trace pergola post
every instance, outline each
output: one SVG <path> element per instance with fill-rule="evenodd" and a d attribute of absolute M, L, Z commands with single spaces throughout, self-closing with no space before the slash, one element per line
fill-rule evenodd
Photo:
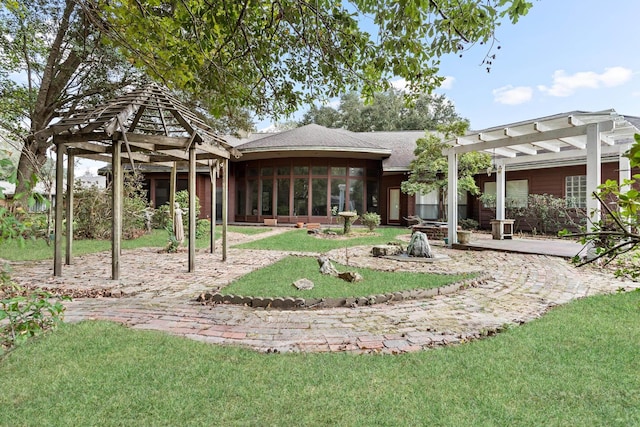
<path fill-rule="evenodd" d="M 496 169 L 497 169 L 496 176 L 496 220 L 502 220 L 506 219 L 506 202 L 505 204 L 506 196 L 506 174 L 505 169 L 503 165 L 499 165 Z"/>
<path fill-rule="evenodd" d="M 587 152 L 586 171 L 586 193 L 587 197 L 586 204 L 588 218 L 590 218 L 591 224 L 597 223 L 601 217 L 601 212 L 598 200 L 593 197 L 593 193 L 597 191 L 598 187 L 601 183 L 601 153 L 602 149 L 600 141 L 600 128 L 598 123 L 592 123 L 587 126 L 586 133 L 586 148 Z"/>
<path fill-rule="evenodd" d="M 177 180 L 177 162 L 174 161 L 172 167 L 171 166 L 170 178 L 169 201 L 169 217 L 172 221 L 175 217 L 175 208 Z"/>
<path fill-rule="evenodd" d="M 448 208 L 448 245 L 451 246 L 457 242 L 458 205 L 458 196 L 457 192 L 458 182 L 458 155 L 452 148 L 448 152 L 448 184 L 447 188 Z"/>
<path fill-rule="evenodd" d="M 228 199 L 229 177 L 229 159 L 225 158 L 223 164 L 224 173 L 223 177 L 222 200 L 222 261 L 227 261 L 227 238 L 228 216 Z"/>
<path fill-rule="evenodd" d="M 123 188 L 123 178 L 121 160 L 121 148 L 122 143 L 119 139 L 112 142 L 112 171 L 113 175 L 112 188 L 112 280 L 119 280 L 120 276 L 120 257 L 121 247 L 122 225 Z"/>
<path fill-rule="evenodd" d="M 63 144 L 56 142 L 56 136 L 54 136 L 54 144 L 56 144 L 56 188 L 55 211 L 54 236 L 54 276 L 62 276 L 62 240 L 64 196 L 63 180 L 64 168 L 64 157 L 65 147 Z"/>
<path fill-rule="evenodd" d="M 74 201 L 73 197 L 74 177 L 74 160 L 73 149 L 67 149 L 67 181 L 66 204 L 66 265 L 72 265 L 73 232 L 74 212 L 73 207 Z"/>
<path fill-rule="evenodd" d="M 211 193 L 211 215 L 210 238 L 210 251 L 212 254 L 215 253 L 215 231 L 217 216 L 216 208 L 217 202 L 216 198 L 217 192 L 216 190 L 217 184 L 218 160 L 214 160 L 210 166 Z"/>
<path fill-rule="evenodd" d="M 188 272 L 195 272 L 195 257 L 196 235 L 196 213 L 195 209 L 196 203 L 196 152 L 194 144 L 189 149 L 189 160 L 188 183 L 188 197 L 189 203 L 188 212 L 189 217 L 188 248 Z"/>

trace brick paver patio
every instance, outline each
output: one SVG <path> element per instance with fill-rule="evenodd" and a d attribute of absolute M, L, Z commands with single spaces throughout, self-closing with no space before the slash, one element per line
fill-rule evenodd
<path fill-rule="evenodd" d="M 352 265 L 397 270 L 444 272 L 450 273 L 475 271 L 489 273 L 489 279 L 477 287 L 468 288 L 451 295 L 442 295 L 427 299 L 395 302 L 355 308 L 282 311 L 233 305 L 201 305 L 194 300 L 200 293 L 220 288 L 236 278 L 285 257 L 289 252 L 229 249 L 227 263 L 220 262 L 220 254 L 197 253 L 195 273 L 187 273 L 187 253 L 167 254 L 151 248 L 123 251 L 121 262 L 121 281 L 110 281 L 110 255 L 103 253 L 77 257 L 72 265 L 63 267 L 63 277 L 52 278 L 52 261 L 12 263 L 12 277 L 17 283 L 74 290 L 101 289 L 123 297 L 77 298 L 67 304 L 65 320 L 70 322 L 99 319 L 121 322 L 135 329 L 159 330 L 214 344 L 239 345 L 260 351 L 290 351 L 321 352 L 336 351 L 400 353 L 476 339 L 499 330 L 506 325 L 519 324 L 538 318 L 552 307 L 583 297 L 639 287 L 637 283 L 621 281 L 609 273 L 592 268 L 576 268 L 565 259 L 550 256 L 489 251 L 480 252 L 455 250 L 435 245 L 436 253 L 449 256 L 451 261 L 434 263 L 401 262 L 370 257 L 368 247 L 334 250 L 328 254 L 335 261 Z M 230 243 L 286 232 L 287 228 L 277 228 L 270 232 L 253 236 L 230 234 Z"/>

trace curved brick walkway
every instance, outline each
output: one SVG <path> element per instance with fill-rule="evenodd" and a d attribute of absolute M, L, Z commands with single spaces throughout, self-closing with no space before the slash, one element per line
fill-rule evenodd
<path fill-rule="evenodd" d="M 483 284 L 449 295 L 437 296 L 430 299 L 376 305 L 369 307 L 289 311 L 263 310 L 231 305 L 202 306 L 193 299 L 202 292 L 222 287 L 235 278 L 287 256 L 288 252 L 229 249 L 227 263 L 221 263 L 219 254 L 197 253 L 195 273 L 186 273 L 187 254 L 158 254 L 156 249 L 124 250 L 121 265 L 122 279 L 117 282 L 106 279 L 110 273 L 110 257 L 104 253 L 78 257 L 72 266 L 64 266 L 62 278 L 53 278 L 51 262 L 13 263 L 13 278 L 22 284 L 77 289 L 107 289 L 116 294 L 123 293 L 123 298 L 79 298 L 67 303 L 66 320 L 105 319 L 124 323 L 135 329 L 159 330 L 211 343 L 240 345 L 261 351 L 344 351 L 363 352 L 376 351 L 398 353 L 475 339 L 498 330 L 508 324 L 519 324 L 539 317 L 551 307 L 582 297 L 640 286 L 636 283 L 619 281 L 610 274 L 591 268 L 577 269 L 564 259 L 546 256 L 492 252 L 458 251 L 436 246 L 435 252 L 449 256 L 451 261 L 431 264 L 382 260 L 368 256 L 369 248 L 339 249 L 328 254 L 334 260 L 356 266 L 372 266 L 379 269 L 442 272 L 485 271 L 492 277 Z M 257 236 L 230 235 L 230 243 L 289 231 L 280 228 Z"/>

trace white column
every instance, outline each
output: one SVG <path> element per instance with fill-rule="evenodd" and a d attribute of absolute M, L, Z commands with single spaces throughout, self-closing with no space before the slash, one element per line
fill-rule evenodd
<path fill-rule="evenodd" d="M 448 185 L 447 189 L 448 209 L 448 244 L 450 246 L 457 242 L 458 205 L 457 189 L 458 185 L 458 155 L 452 148 L 448 153 Z"/>
<path fill-rule="evenodd" d="M 496 181 L 496 220 L 502 220 L 506 219 L 506 213 L 505 215 L 506 205 L 506 173 L 505 168 L 503 164 L 497 164 Z"/>
<path fill-rule="evenodd" d="M 625 180 L 631 180 L 631 168 L 630 159 L 624 155 L 629 149 L 631 145 L 627 145 L 629 144 L 620 146 L 619 159 L 619 175 L 618 180 L 620 187 L 620 192 L 627 192 L 632 189 L 630 185 L 624 185 Z M 621 219 L 628 223 L 630 218 L 626 217 Z M 627 231 L 631 231 L 631 227 L 627 224 Z"/>
<path fill-rule="evenodd" d="M 620 190 L 623 192 L 627 192 L 632 188 L 628 185 L 623 185 L 623 181 L 631 179 L 631 167 L 629 158 L 624 155 L 631 147 L 627 144 L 620 146 L 619 159 L 619 178 Z"/>
<path fill-rule="evenodd" d="M 601 182 L 601 149 L 599 124 L 595 123 L 587 125 L 587 143 L 586 147 L 587 151 L 586 176 L 586 191 L 587 201 L 586 199 L 587 214 L 593 224 L 597 222 L 601 219 L 601 213 L 599 203 L 593 196 Z"/>

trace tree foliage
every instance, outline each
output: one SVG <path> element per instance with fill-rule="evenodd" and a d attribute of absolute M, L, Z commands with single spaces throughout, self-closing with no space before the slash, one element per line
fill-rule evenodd
<path fill-rule="evenodd" d="M 302 125 L 313 123 L 332 128 L 343 128 L 356 132 L 385 131 L 414 130 L 434 130 L 440 126 L 463 120 L 456 112 L 453 104 L 442 95 L 423 94 L 413 101 L 408 100 L 403 91 L 390 88 L 387 92 L 374 94 L 370 102 L 366 102 L 358 93 L 351 92 L 342 96 L 338 110 L 328 106 L 312 106 L 303 117 L 300 123 Z"/>
<path fill-rule="evenodd" d="M 22 142 L 22 151 L 18 166 L 18 192 L 25 191 L 32 176 L 37 175 L 46 160 L 46 153 L 51 144 L 47 128 L 59 115 L 80 109 L 108 99 L 116 92 L 139 79 L 140 75 L 118 52 L 105 44 L 102 34 L 91 26 L 84 13 L 74 0 L 0 0 L 0 127 L 7 132 L 7 138 Z"/>
<path fill-rule="evenodd" d="M 409 179 L 401 184 L 402 191 L 410 195 L 421 194 L 427 194 L 433 191 L 438 191 L 439 209 L 439 217 L 444 219 L 444 202 L 448 188 L 448 159 L 441 151 L 449 146 L 444 141 L 448 139 L 453 135 L 463 135 L 468 126 L 468 122 L 456 122 L 448 125 L 439 127 L 439 133 L 430 133 L 416 142 L 417 146 L 414 152 L 415 156 L 410 165 Z M 458 192 L 468 192 L 474 195 L 479 194 L 480 190 L 475 181 L 474 176 L 489 167 L 492 161 L 488 154 L 477 152 L 469 152 L 460 156 L 458 163 Z"/>
<path fill-rule="evenodd" d="M 188 90 L 210 100 L 215 111 L 222 113 L 238 108 L 249 108 L 259 115 L 293 113 L 302 104 L 356 90 L 369 97 L 389 89 L 389 79 L 397 76 L 407 80 L 410 94 L 427 93 L 442 81 L 438 74 L 439 57 L 448 53 L 459 52 L 477 43 L 494 43 L 496 29 L 504 17 L 515 22 L 528 11 L 532 2 L 524 0 L 449 0 L 416 2 L 412 0 L 321 0 L 310 2 L 303 0 L 256 1 L 160 0 L 79 0 L 94 22 L 124 50 L 131 61 L 171 87 Z"/>

